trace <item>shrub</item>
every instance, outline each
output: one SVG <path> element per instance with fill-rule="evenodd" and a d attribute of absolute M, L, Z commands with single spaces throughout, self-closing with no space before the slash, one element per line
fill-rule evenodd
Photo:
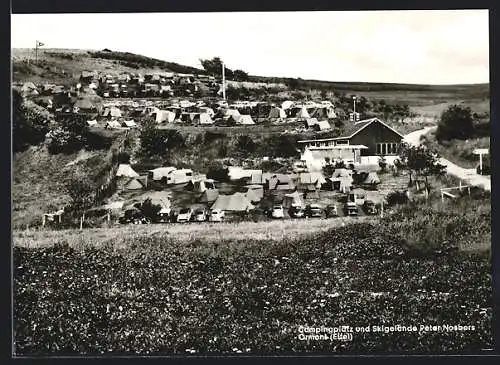
<path fill-rule="evenodd" d="M 451 105 L 441 115 L 436 132 L 436 137 L 438 141 L 456 139 L 461 139 L 463 140 L 468 139 L 473 136 L 474 130 L 472 112 L 469 107 L 462 107 L 458 105 Z"/>
<path fill-rule="evenodd" d="M 407 204 L 409 200 L 407 195 L 406 192 L 402 191 L 393 191 L 387 195 L 387 202 L 388 206 L 392 206 L 396 205 Z"/>

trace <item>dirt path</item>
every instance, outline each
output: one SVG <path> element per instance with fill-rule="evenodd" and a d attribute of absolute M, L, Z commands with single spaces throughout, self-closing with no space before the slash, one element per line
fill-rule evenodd
<path fill-rule="evenodd" d="M 465 183 L 476 186 L 479 186 L 483 188 L 487 191 L 491 191 L 491 178 L 487 176 L 478 175 L 475 169 L 468 169 L 461 167 L 454 163 L 444 158 L 440 158 L 439 163 L 447 167 L 447 173 L 455 176 L 465 181 Z M 426 128 L 412 132 L 408 134 L 404 137 L 404 141 L 411 145 L 418 146 L 420 145 L 420 137 L 428 133 L 437 127 L 426 127 Z"/>

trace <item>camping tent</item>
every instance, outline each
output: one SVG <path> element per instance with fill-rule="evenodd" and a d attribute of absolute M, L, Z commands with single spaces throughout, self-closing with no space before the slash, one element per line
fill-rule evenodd
<path fill-rule="evenodd" d="M 235 118 L 235 123 L 239 125 L 254 125 L 255 123 L 252 119 L 250 115 L 240 115 L 239 117 Z"/>
<path fill-rule="evenodd" d="M 315 118 L 309 118 L 305 120 L 306 126 L 308 128 L 312 128 L 316 125 L 318 124 L 318 120 Z"/>
<path fill-rule="evenodd" d="M 108 121 L 106 124 L 106 128 L 112 128 L 116 129 L 117 128 L 121 128 L 121 126 L 120 122 L 119 122 L 115 120 L 111 121 Z"/>
<path fill-rule="evenodd" d="M 311 117 L 308 112 L 306 107 L 302 106 L 304 107 L 299 107 L 291 108 L 289 112 L 290 113 L 289 116 L 293 118 L 301 119 L 302 120 L 306 120 Z"/>
<path fill-rule="evenodd" d="M 268 180 L 268 189 L 271 190 L 291 190 L 295 189 L 295 185 L 293 182 L 292 176 L 291 175 L 283 174 L 273 174 Z"/>
<path fill-rule="evenodd" d="M 247 198 L 252 202 L 259 202 L 264 196 L 264 190 L 262 185 L 246 185 L 245 188 L 247 189 L 246 194 Z"/>
<path fill-rule="evenodd" d="M 317 189 L 321 188 L 322 185 L 326 183 L 326 179 L 324 177 L 321 172 L 308 172 L 306 173 L 300 173 L 299 178 L 299 183 L 302 185 L 313 185 Z"/>
<path fill-rule="evenodd" d="M 227 211 L 246 211 L 251 210 L 255 208 L 246 196 L 245 194 L 241 193 L 235 193 L 231 195 L 219 195 L 214 203 L 211 208 L 212 209 Z"/>
<path fill-rule="evenodd" d="M 241 115 L 239 111 L 236 109 L 226 109 L 224 112 L 224 118 L 226 119 L 230 119 L 231 117 L 236 118 L 234 117 L 239 117 Z"/>
<path fill-rule="evenodd" d="M 333 174 L 331 180 L 334 184 L 335 186 L 335 183 L 339 184 L 339 190 L 345 193 L 346 192 L 352 187 L 353 180 L 352 175 L 352 171 L 351 171 L 347 169 L 336 169 Z"/>
<path fill-rule="evenodd" d="M 119 176 L 134 177 L 139 177 L 139 174 L 133 170 L 129 164 L 120 164 L 116 173 L 116 176 L 121 177 Z"/>
<path fill-rule="evenodd" d="M 137 190 L 142 189 L 145 187 L 142 181 L 136 178 L 131 178 L 124 186 L 125 189 L 128 190 Z"/>
<path fill-rule="evenodd" d="M 194 118 L 194 123 L 197 124 L 213 124 L 214 122 L 208 113 L 198 113 L 200 114 L 196 114 Z"/>
<path fill-rule="evenodd" d="M 284 119 L 286 118 L 286 114 L 284 110 L 283 109 L 278 107 L 275 107 L 271 109 L 268 116 L 269 119 Z"/>
<path fill-rule="evenodd" d="M 127 120 L 123 121 L 123 126 L 126 127 L 130 128 L 137 127 L 137 125 L 134 120 Z"/>
<path fill-rule="evenodd" d="M 317 122 L 315 126 L 314 127 L 319 131 L 325 131 L 331 129 L 331 127 L 328 121 L 326 120 L 321 121 Z"/>
<path fill-rule="evenodd" d="M 218 189 L 206 189 L 202 194 L 200 198 L 200 202 L 205 203 L 210 203 L 216 201 L 219 195 L 219 193 Z"/>
<path fill-rule="evenodd" d="M 106 117 L 110 117 L 117 118 L 122 116 L 122 114 L 121 110 L 116 107 L 112 107 L 110 108 L 106 108 L 103 113 L 103 116 Z"/>
<path fill-rule="evenodd" d="M 284 101 L 282 104 L 281 108 L 285 110 L 291 108 L 294 104 L 294 102 L 292 101 Z"/>
<path fill-rule="evenodd" d="M 96 110 L 97 108 L 97 106 L 88 98 L 79 98 L 75 103 L 73 107 L 76 109 L 83 111 L 87 111 Z"/>
<path fill-rule="evenodd" d="M 295 192 L 288 194 L 284 195 L 283 206 L 284 208 L 288 209 L 293 206 L 299 206 L 303 207 L 304 205 L 301 195 L 299 192 L 295 191 Z"/>
<path fill-rule="evenodd" d="M 363 184 L 367 184 L 372 185 L 381 183 L 380 182 L 380 180 L 376 172 L 369 172 L 366 178 L 364 179 Z"/>
<path fill-rule="evenodd" d="M 156 113 L 155 121 L 158 123 L 166 122 L 168 123 L 172 123 L 175 119 L 176 114 L 174 112 L 165 110 L 157 110 Z"/>
<path fill-rule="evenodd" d="M 21 89 L 22 94 L 25 95 L 36 95 L 40 94 L 38 93 L 36 85 L 32 82 L 28 82 L 24 83 Z"/>
<path fill-rule="evenodd" d="M 88 122 L 87 120 L 87 125 L 90 127 L 97 126 L 98 124 L 99 123 L 95 120 L 89 120 Z"/>
<path fill-rule="evenodd" d="M 108 121 L 106 124 L 106 128 L 115 128 L 113 129 L 121 128 L 121 126 L 120 122 L 119 122 L 115 120 L 111 121 Z"/>

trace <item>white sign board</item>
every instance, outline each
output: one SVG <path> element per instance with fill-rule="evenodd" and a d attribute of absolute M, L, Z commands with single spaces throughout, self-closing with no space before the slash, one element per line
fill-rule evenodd
<path fill-rule="evenodd" d="M 485 148 L 481 148 L 483 149 L 475 149 L 473 152 L 473 153 L 478 155 L 487 154 L 489 153 L 489 149 Z"/>

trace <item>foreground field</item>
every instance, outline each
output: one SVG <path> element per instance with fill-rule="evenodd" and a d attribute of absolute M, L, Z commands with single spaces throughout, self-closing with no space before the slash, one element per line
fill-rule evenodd
<path fill-rule="evenodd" d="M 170 239 L 180 242 L 190 242 L 196 239 L 202 239 L 207 241 L 253 239 L 258 240 L 279 240 L 286 238 L 305 236 L 318 232 L 323 232 L 347 224 L 377 220 L 376 218 L 366 216 L 357 218 L 349 217 L 322 219 L 313 219 L 289 220 L 265 222 L 215 223 L 160 224 L 154 225 L 127 225 L 110 228 L 89 229 L 82 231 L 74 229 L 58 231 L 48 230 L 41 230 L 13 231 L 13 241 L 16 246 L 29 247 L 46 247 L 65 242 L 75 246 L 93 246 L 98 247 L 110 242 L 133 242 L 140 239 Z"/>
<path fill-rule="evenodd" d="M 470 352 L 492 347 L 491 269 L 488 249 L 484 250 L 478 242 L 489 240 L 491 210 L 486 199 L 466 199 L 444 206 L 410 206 L 399 210 L 379 224 L 357 223 L 297 237 L 294 231 L 280 239 L 262 238 L 256 225 L 250 225 L 248 230 L 256 230 L 254 239 L 242 236 L 237 240 L 238 228 L 219 238 L 198 232 L 185 242 L 182 231 L 147 234 L 144 226 L 130 237 L 134 227 L 114 233 L 114 238 L 98 240 L 95 231 L 89 231 L 90 244 L 78 245 L 65 230 L 45 239 L 59 244 L 35 248 L 19 247 L 19 233 L 15 235 L 14 260 L 14 326 L 16 354 L 105 354 L 109 353 L 142 354 L 292 353 L 329 352 L 341 353 L 418 352 Z M 335 327 L 342 326 L 418 326 L 415 332 L 379 332 L 353 333 L 352 341 L 300 340 L 299 326 Z M 420 325 L 463 326 L 450 330 L 435 331 L 422 329 Z"/>

